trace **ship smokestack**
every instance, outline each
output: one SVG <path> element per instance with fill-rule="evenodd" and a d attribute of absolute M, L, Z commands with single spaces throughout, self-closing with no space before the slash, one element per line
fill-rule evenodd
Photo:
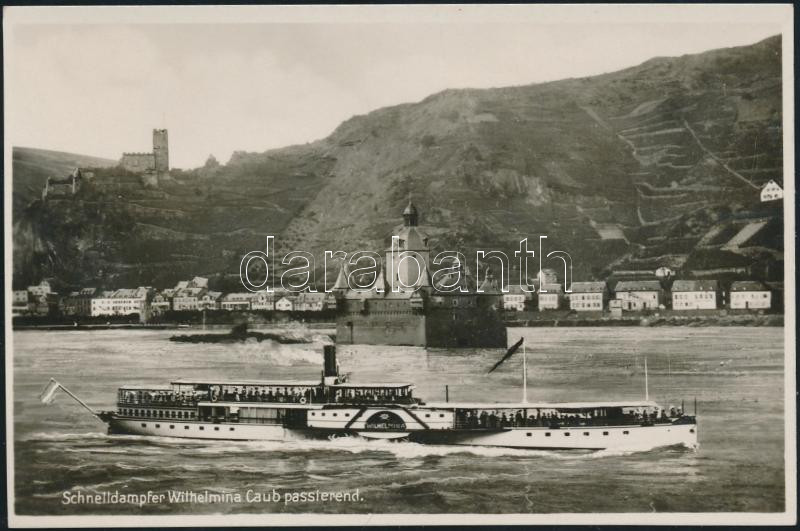
<path fill-rule="evenodd" d="M 324 345 L 324 377 L 337 377 L 338 375 L 337 365 L 336 358 L 336 345 Z"/>

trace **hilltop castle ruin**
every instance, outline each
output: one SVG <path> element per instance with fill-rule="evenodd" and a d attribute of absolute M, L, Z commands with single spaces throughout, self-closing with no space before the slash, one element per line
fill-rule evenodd
<path fill-rule="evenodd" d="M 169 160 L 168 133 L 167 129 L 153 129 L 153 151 L 148 153 L 123 153 L 118 165 L 126 170 L 136 173 L 152 173 L 157 176 L 166 174 L 169 170 Z"/>

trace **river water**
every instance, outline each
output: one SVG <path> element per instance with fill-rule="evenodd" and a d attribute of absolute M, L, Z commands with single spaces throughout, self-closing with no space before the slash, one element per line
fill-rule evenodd
<path fill-rule="evenodd" d="M 643 359 L 647 356 L 650 398 L 666 406 L 684 403 L 691 414 L 696 396 L 699 419 L 699 451 L 671 448 L 629 453 L 575 453 L 436 446 L 352 439 L 297 443 L 247 442 L 237 443 L 106 435 L 104 426 L 61 392 L 54 404 L 43 406 L 36 398 L 50 376 L 55 377 L 96 409 L 113 409 L 116 387 L 125 384 L 159 385 L 178 378 L 316 379 L 321 372 L 321 345 L 329 339 L 318 331 L 306 331 L 311 344 L 281 345 L 269 342 L 228 345 L 173 343 L 166 339 L 176 332 L 120 330 L 96 331 L 14 332 L 13 403 L 16 513 L 29 515 L 259 513 L 479 513 L 784 511 L 783 329 L 779 328 L 561 328 L 509 329 L 509 341 L 526 336 L 529 401 L 628 400 L 644 397 Z M 517 354 L 491 375 L 486 372 L 502 354 L 499 350 L 425 350 L 420 348 L 348 346 L 339 348 L 339 364 L 353 382 L 404 381 L 416 383 L 415 395 L 431 401 L 444 400 L 444 385 L 449 385 L 451 401 L 518 401 L 521 397 L 521 357 Z M 165 494 L 176 490 L 226 495 L 222 502 L 149 501 L 141 505 L 116 503 L 66 504 L 65 493 Z M 285 502 L 287 492 L 348 492 L 350 500 Z M 247 501 L 248 493 L 280 494 L 281 501 Z"/>

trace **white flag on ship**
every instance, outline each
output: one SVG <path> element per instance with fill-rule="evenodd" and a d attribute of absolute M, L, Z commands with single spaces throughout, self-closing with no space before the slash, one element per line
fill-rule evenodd
<path fill-rule="evenodd" d="M 52 403 L 55 397 L 55 394 L 61 386 L 56 380 L 51 378 L 48 384 L 42 392 L 39 397 L 42 403 L 47 404 Z"/>

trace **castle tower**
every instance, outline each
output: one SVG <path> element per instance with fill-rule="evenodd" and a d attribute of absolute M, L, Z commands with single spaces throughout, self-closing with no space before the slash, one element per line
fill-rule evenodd
<path fill-rule="evenodd" d="M 397 237 L 394 257 L 392 253 L 391 243 L 386 253 L 387 272 L 391 274 L 391 278 L 385 278 L 392 290 L 396 285 L 401 291 L 414 290 L 420 287 L 430 287 L 428 236 L 417 228 L 419 214 L 415 205 L 410 202 L 403 213 L 404 226 L 393 236 Z M 407 251 L 413 253 L 417 259 L 408 258 L 404 259 Z"/>
<path fill-rule="evenodd" d="M 168 138 L 168 134 L 167 129 L 153 129 L 153 148 L 155 171 L 160 174 L 169 172 Z"/>

